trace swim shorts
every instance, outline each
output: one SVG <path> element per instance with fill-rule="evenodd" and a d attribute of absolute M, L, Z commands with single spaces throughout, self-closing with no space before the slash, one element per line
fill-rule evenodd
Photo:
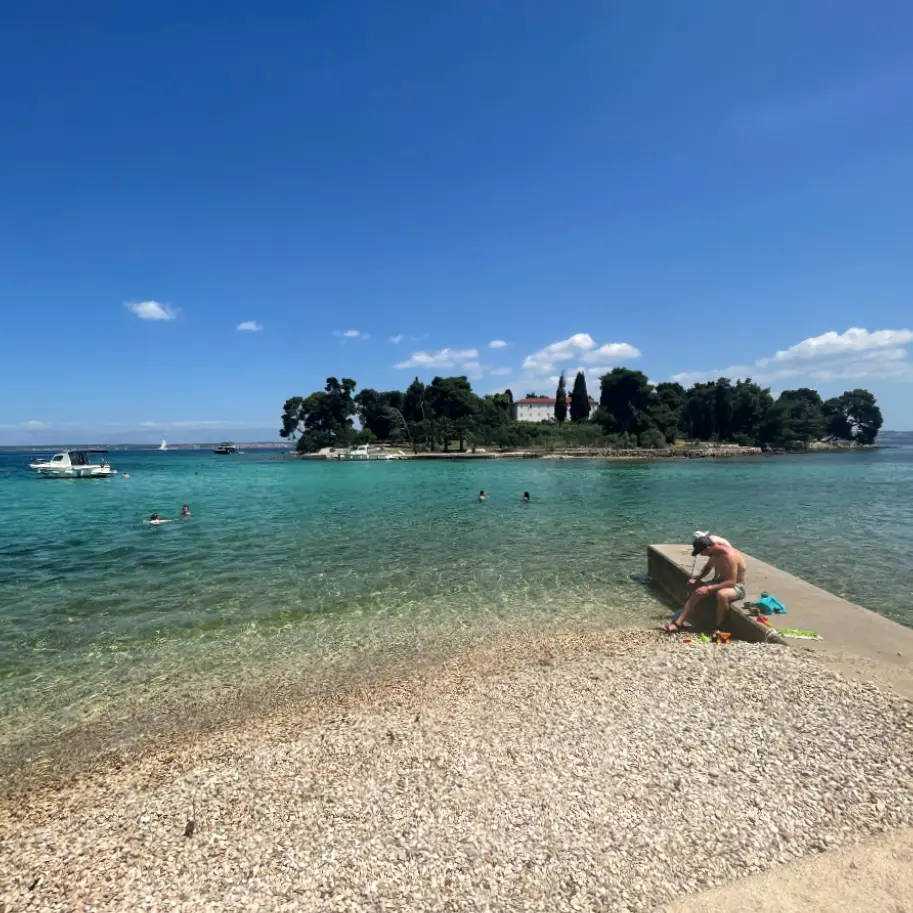
<path fill-rule="evenodd" d="M 746 593 L 744 583 L 736 583 L 733 588 L 734 588 L 736 594 L 731 601 L 744 600 Z M 711 580 L 710 585 L 717 585 L 723 582 L 721 578 L 715 577 Z"/>

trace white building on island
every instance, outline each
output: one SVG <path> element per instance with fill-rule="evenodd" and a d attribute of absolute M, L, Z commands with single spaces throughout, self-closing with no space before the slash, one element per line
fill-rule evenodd
<path fill-rule="evenodd" d="M 526 397 L 512 403 L 510 409 L 511 417 L 517 421 L 540 423 L 554 420 L 556 397 Z M 591 419 L 598 406 L 594 399 L 589 397 Z M 568 410 L 570 410 L 571 396 L 567 397 Z"/>

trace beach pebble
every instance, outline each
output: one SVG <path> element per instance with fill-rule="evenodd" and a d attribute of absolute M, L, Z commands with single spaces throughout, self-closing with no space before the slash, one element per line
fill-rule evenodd
<path fill-rule="evenodd" d="M 287 706 L 268 720 L 246 722 L 176 746 L 129 761 L 55 789 L 38 789 L 7 798 L 0 811 L 0 910 L 125 910 L 514 911 L 655 910 L 680 896 L 887 829 L 913 825 L 910 759 L 913 755 L 913 715 L 907 701 L 832 674 L 812 654 L 761 645 L 686 646 L 639 631 L 567 636 L 523 650 L 509 644 L 480 660 L 468 655 L 412 680 L 313 706 Z"/>

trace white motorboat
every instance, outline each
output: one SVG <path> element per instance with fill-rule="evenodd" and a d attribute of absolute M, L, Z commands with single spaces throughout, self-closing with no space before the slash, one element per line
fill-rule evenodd
<path fill-rule="evenodd" d="M 369 445 L 361 445 L 361 446 L 342 452 L 336 453 L 335 458 L 341 461 L 387 461 L 405 458 L 402 451 L 388 451 L 376 447 L 372 449 Z"/>
<path fill-rule="evenodd" d="M 105 478 L 118 474 L 106 461 L 102 460 L 96 463 L 92 462 L 90 455 L 95 454 L 107 453 L 107 450 L 92 450 L 68 450 L 54 455 L 51 460 L 39 460 L 30 464 L 30 468 L 34 470 L 40 475 L 51 478 L 77 479 L 86 478 Z"/>

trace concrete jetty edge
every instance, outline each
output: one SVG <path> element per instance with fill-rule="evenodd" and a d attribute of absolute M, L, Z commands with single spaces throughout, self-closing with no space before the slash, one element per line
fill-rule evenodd
<path fill-rule="evenodd" d="M 734 605 L 728 621 L 733 637 L 755 642 L 764 641 L 801 646 L 818 652 L 857 656 L 901 667 L 908 672 L 913 671 L 913 630 L 891 619 L 842 598 L 743 552 L 747 566 L 746 601 L 755 601 L 765 592 L 772 594 L 787 606 L 788 614 L 767 617 L 771 625 L 761 624 L 738 603 Z M 693 561 L 689 544 L 654 544 L 647 547 L 648 574 L 657 587 L 676 604 L 683 605 L 690 592 L 688 581 Z M 797 640 L 784 638 L 774 632 L 779 626 L 816 631 L 822 640 Z M 706 599 L 696 608 L 695 623 L 699 626 L 713 627 L 713 599 Z"/>

